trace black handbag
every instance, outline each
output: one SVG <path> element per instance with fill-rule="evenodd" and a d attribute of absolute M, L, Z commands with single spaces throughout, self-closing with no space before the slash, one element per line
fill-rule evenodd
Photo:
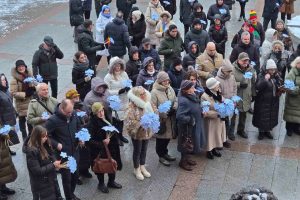
<path fill-rule="evenodd" d="M 184 135 L 183 133 L 182 140 L 183 138 L 182 147 L 184 152 L 187 153 L 192 153 L 194 149 L 194 145 L 192 141 L 192 137 L 190 133 L 189 132 L 189 126 L 187 126 L 187 131 Z"/>
<path fill-rule="evenodd" d="M 16 130 L 10 130 L 9 134 L 8 132 L 9 138 L 9 146 L 12 146 L 20 143 L 19 137 L 18 136 L 16 132 L 14 131 Z"/>

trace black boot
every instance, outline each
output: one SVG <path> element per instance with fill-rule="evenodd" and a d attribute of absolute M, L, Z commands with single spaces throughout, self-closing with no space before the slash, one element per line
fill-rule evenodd
<path fill-rule="evenodd" d="M 267 138 L 272 139 L 273 139 L 273 138 L 272 134 L 268 131 L 269 132 L 264 132 L 264 134 Z"/>
<path fill-rule="evenodd" d="M 235 137 L 234 132 L 235 125 L 236 124 L 232 123 L 231 122 L 228 134 L 228 139 L 232 140 L 230 141 L 235 141 Z"/>
<path fill-rule="evenodd" d="M 260 140 L 264 139 L 264 132 L 259 132 L 258 140 L 259 139 Z"/>
<path fill-rule="evenodd" d="M 98 182 L 99 182 L 98 184 L 98 188 L 97 186 L 98 190 L 99 190 L 103 193 L 109 193 L 109 191 L 107 187 L 104 183 L 104 174 L 97 174 Z"/>
<path fill-rule="evenodd" d="M 7 200 L 8 199 L 7 195 L 1 193 L 3 192 L 0 192 L 0 193 L 0 200 Z"/>
<path fill-rule="evenodd" d="M 244 131 L 238 131 L 237 134 L 239 135 L 243 138 L 247 139 L 248 137 L 247 133 Z"/>
<path fill-rule="evenodd" d="M 213 155 L 212 151 L 207 151 L 207 153 L 206 157 L 209 159 L 214 159 L 214 155 Z"/>
<path fill-rule="evenodd" d="M 231 145 L 228 141 L 228 140 L 224 142 L 223 145 L 225 148 L 231 148 Z"/>
<path fill-rule="evenodd" d="M 128 139 L 126 138 L 122 135 L 121 134 L 120 139 L 121 141 L 125 143 L 129 143 Z"/>
<path fill-rule="evenodd" d="M 214 149 L 213 148 L 212 153 L 213 155 L 217 157 L 221 157 L 222 155 L 218 150 Z"/>

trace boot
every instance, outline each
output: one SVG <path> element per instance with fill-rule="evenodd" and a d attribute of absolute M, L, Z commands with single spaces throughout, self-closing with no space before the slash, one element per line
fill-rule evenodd
<path fill-rule="evenodd" d="M 192 166 L 197 165 L 197 162 L 193 160 L 192 160 L 190 156 L 187 156 L 186 158 L 187 164 Z"/>
<path fill-rule="evenodd" d="M 214 149 L 213 148 L 212 153 L 213 155 L 217 157 L 221 157 L 222 155 L 218 150 Z"/>
<path fill-rule="evenodd" d="M 144 181 L 144 177 L 142 173 L 141 174 L 141 170 L 139 166 L 138 168 L 136 168 L 134 169 L 134 173 L 137 179 L 142 181 L 143 179 Z"/>
<path fill-rule="evenodd" d="M 121 134 L 120 139 L 123 143 L 129 143 L 128 139 L 126 138 L 122 135 Z"/>
<path fill-rule="evenodd" d="M 98 189 L 99 190 L 103 193 L 109 193 L 109 191 L 107 187 L 104 183 L 99 183 L 97 187 Z"/>
<path fill-rule="evenodd" d="M 206 157 L 209 159 L 214 159 L 214 155 L 213 155 L 212 151 L 207 151 L 207 153 Z"/>
<path fill-rule="evenodd" d="M 230 141 L 235 141 L 235 137 L 234 132 L 235 124 L 231 123 L 228 134 L 228 139 L 232 140 Z"/>
<path fill-rule="evenodd" d="M 260 140 L 264 139 L 264 132 L 259 132 L 258 140 Z"/>
<path fill-rule="evenodd" d="M 5 184 L 1 186 L 0 191 L 2 194 L 7 195 L 12 195 L 16 193 L 15 190 L 11 189 L 7 187 L 6 186 Z"/>
<path fill-rule="evenodd" d="M 190 166 L 185 158 L 181 158 L 180 162 L 179 163 L 179 167 L 187 171 L 192 171 L 192 167 Z"/>
<path fill-rule="evenodd" d="M 239 135 L 243 138 L 247 139 L 248 137 L 247 133 L 244 131 L 238 131 L 237 134 Z"/>
<path fill-rule="evenodd" d="M 264 132 L 264 134 L 267 138 L 272 139 L 273 139 L 273 138 L 272 134 L 268 131 L 269 132 Z"/>
<path fill-rule="evenodd" d="M 224 142 L 223 145 L 225 148 L 231 148 L 231 145 L 228 141 L 228 140 Z"/>
<path fill-rule="evenodd" d="M 141 173 L 142 173 L 144 177 L 149 178 L 151 177 L 151 174 L 146 170 L 145 165 L 140 165 Z"/>
<path fill-rule="evenodd" d="M 0 191 L 0 200 L 7 200 L 8 198 L 4 193 L 3 195 Z"/>

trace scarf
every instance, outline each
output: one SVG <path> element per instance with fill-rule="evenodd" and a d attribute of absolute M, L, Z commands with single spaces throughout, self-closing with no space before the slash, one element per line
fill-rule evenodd
<path fill-rule="evenodd" d="M 112 16 L 111 15 L 110 13 L 106 14 L 102 12 L 101 11 L 101 15 L 106 18 L 108 19 Z"/>
<path fill-rule="evenodd" d="M 221 27 L 221 25 L 215 25 L 215 29 L 218 31 L 220 31 Z"/>
<path fill-rule="evenodd" d="M 219 91 L 218 90 L 217 94 L 214 94 L 210 89 L 206 88 L 205 89 L 205 94 L 206 92 L 209 96 L 213 97 L 214 100 L 220 103 L 222 102 L 222 97 Z"/>

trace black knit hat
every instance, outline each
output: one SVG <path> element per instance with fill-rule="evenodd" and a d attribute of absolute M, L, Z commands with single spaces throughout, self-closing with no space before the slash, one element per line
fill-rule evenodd
<path fill-rule="evenodd" d="M 176 57 L 177 58 L 174 58 L 172 63 L 174 67 L 180 65 L 182 65 L 182 60 L 180 58 Z"/>
<path fill-rule="evenodd" d="M 27 69 L 27 66 L 23 60 L 17 60 L 15 64 L 15 66 L 16 68 L 22 65 L 26 67 Z"/>

